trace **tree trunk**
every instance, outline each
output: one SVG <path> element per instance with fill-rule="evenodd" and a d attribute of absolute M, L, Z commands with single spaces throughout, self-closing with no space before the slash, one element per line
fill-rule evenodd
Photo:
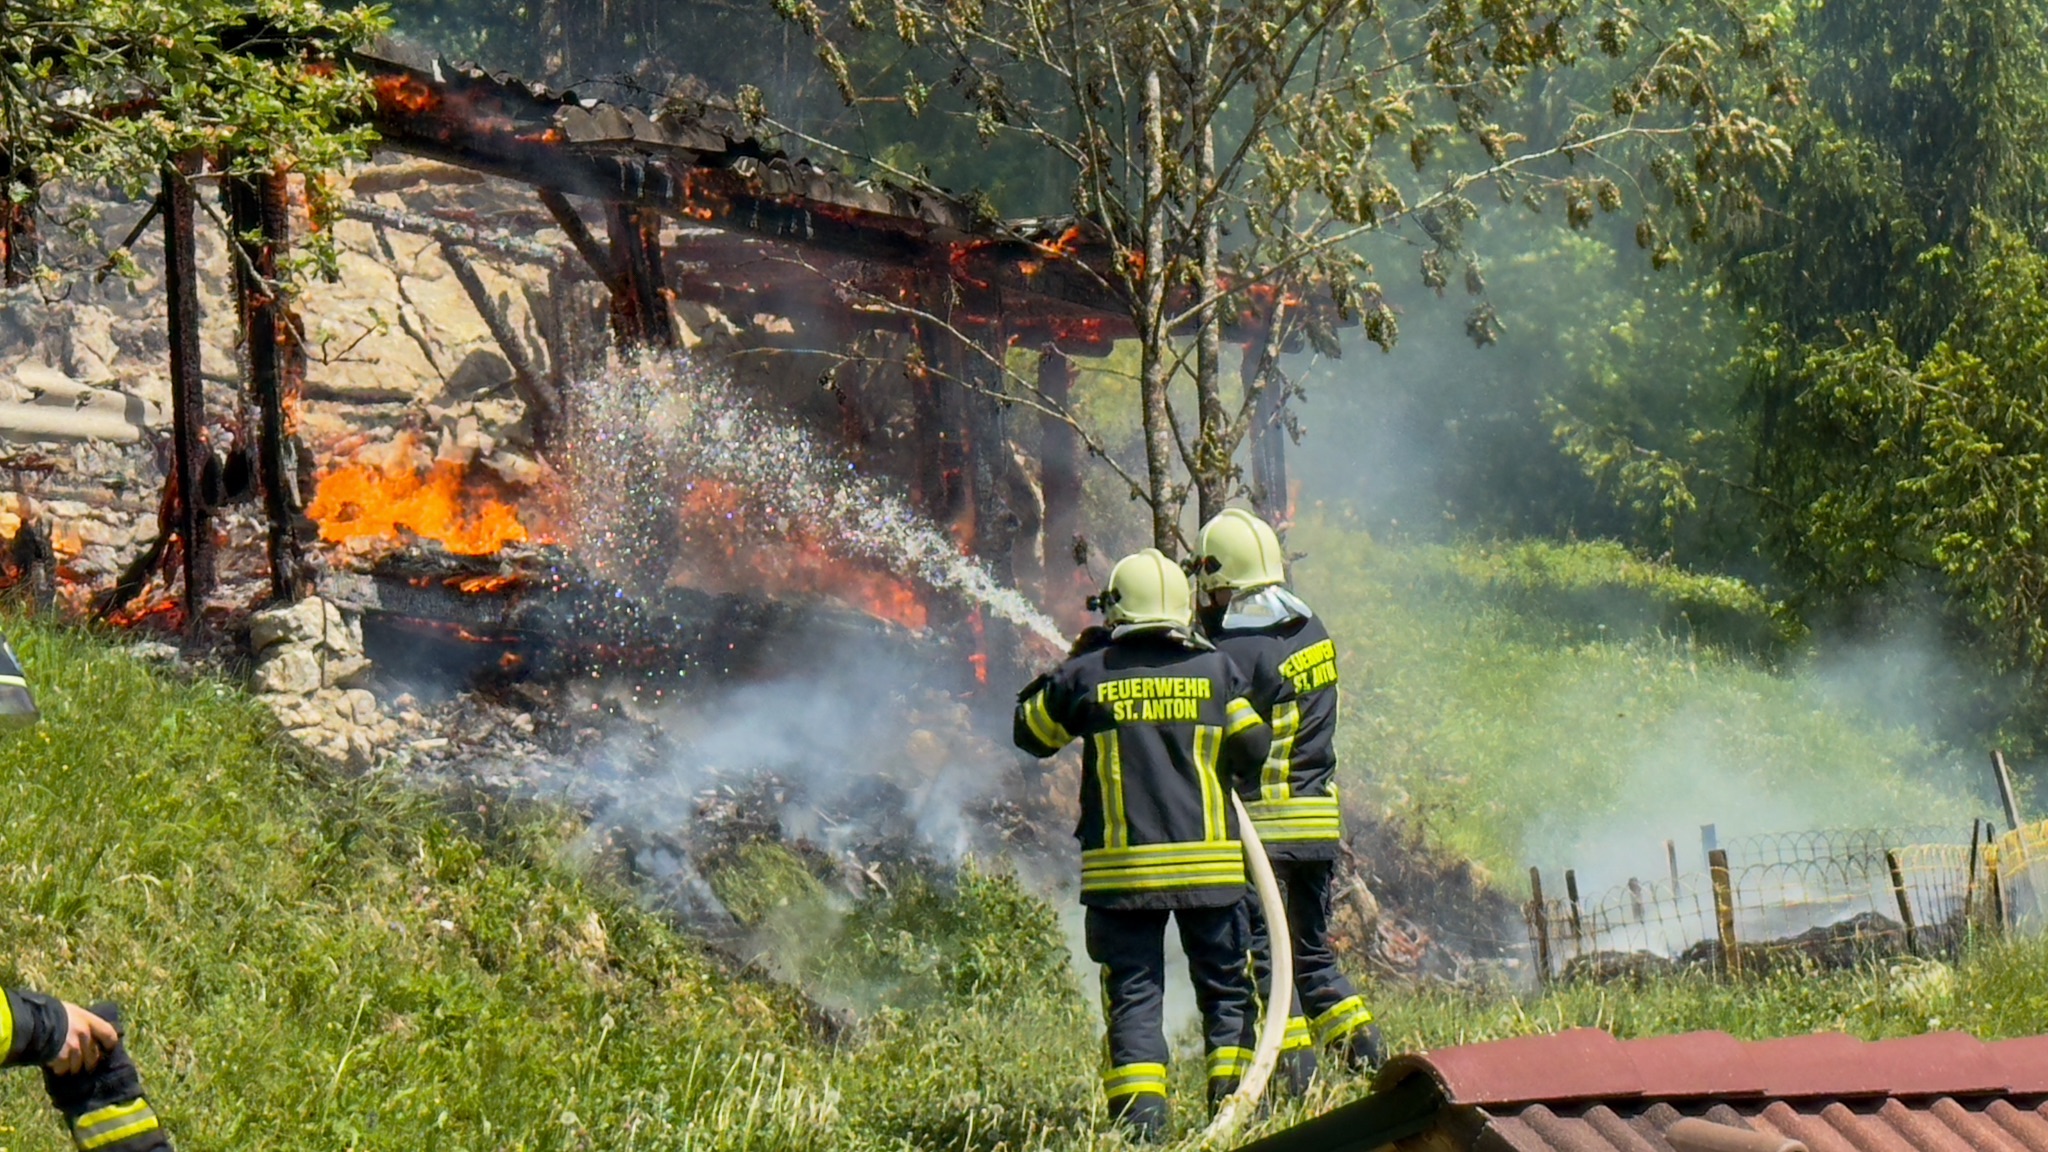
<path fill-rule="evenodd" d="M 1197 313 L 1196 381 L 1199 433 L 1194 452 L 1193 472 L 1198 496 L 1198 515 L 1204 524 L 1223 510 L 1231 482 L 1231 448 L 1226 442 L 1226 418 L 1220 389 L 1221 307 L 1213 301 L 1203 305 Z M 1213 125 L 1204 125 L 1197 163 L 1196 195 L 1206 202 L 1196 223 L 1199 281 L 1194 290 L 1204 298 L 1214 294 L 1220 278 L 1220 233 L 1216 203 L 1215 141 Z"/>
<path fill-rule="evenodd" d="M 1138 336 L 1141 344 L 1140 385 L 1146 455 L 1148 499 L 1151 505 L 1154 546 L 1170 556 L 1178 555 L 1177 502 L 1174 498 L 1174 438 L 1168 410 L 1168 365 L 1164 326 L 1164 299 L 1166 286 L 1164 140 L 1161 82 L 1158 66 L 1153 63 L 1145 73 L 1142 113 L 1145 164 L 1141 218 L 1143 229 L 1143 265 L 1138 271 Z"/>

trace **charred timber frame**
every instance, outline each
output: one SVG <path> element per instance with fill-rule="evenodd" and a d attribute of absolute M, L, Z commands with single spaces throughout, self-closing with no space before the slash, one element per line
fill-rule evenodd
<path fill-rule="evenodd" d="M 272 599 L 293 603 L 312 591 L 312 576 L 306 564 L 298 476 L 299 451 L 290 416 L 298 404 L 304 377 L 304 352 L 299 342 L 297 321 L 280 295 L 279 256 L 290 247 L 287 183 L 281 175 L 269 174 L 225 181 L 224 196 L 240 257 L 233 263 L 252 393 L 258 413 L 257 473 L 267 522 L 267 551 Z"/>
<path fill-rule="evenodd" d="M 666 282 L 660 234 L 660 217 L 654 212 L 637 208 L 627 201 L 607 201 L 606 221 L 615 278 L 612 282 L 614 330 L 622 346 L 650 343 L 671 348 L 679 344 L 679 334 L 663 288 Z"/>
<path fill-rule="evenodd" d="M 1132 333 L 1128 307 L 1112 274 L 1114 252 L 1082 227 L 1023 221 L 993 226 L 950 198 L 878 187 L 787 157 L 744 135 L 746 126 L 735 113 L 707 114 L 703 123 L 659 124 L 642 112 L 545 93 L 518 82 L 440 64 L 431 71 L 359 54 L 349 62 L 369 77 L 376 99 L 373 125 L 390 148 L 532 185 L 595 270 L 607 281 L 630 274 L 617 261 L 619 228 L 613 227 L 614 259 L 600 262 L 566 195 L 656 211 L 678 219 L 842 259 L 863 272 L 852 292 L 896 301 L 934 275 L 948 281 L 956 315 L 990 322 L 1001 311 L 1012 334 L 1052 338 L 1070 346 L 1102 346 Z M 1230 317 L 1227 339 L 1246 340 L 1244 319 Z"/>
<path fill-rule="evenodd" d="M 1074 428 L 1065 420 L 1049 413 L 1041 415 L 1040 482 L 1044 510 L 1041 536 L 1043 569 L 1047 580 L 1046 601 L 1059 602 L 1070 578 L 1061 578 L 1077 569 L 1081 488 L 1079 438 Z M 1069 411 L 1070 395 L 1076 372 L 1069 356 L 1055 345 L 1042 349 L 1037 368 L 1036 387 L 1047 409 L 1062 413 Z"/>
<path fill-rule="evenodd" d="M 201 365 L 199 300 L 196 273 L 195 192 L 183 166 L 167 166 L 163 173 L 164 235 L 173 427 L 173 476 L 165 498 L 174 504 L 176 529 L 181 545 L 187 632 L 196 632 L 215 582 L 214 546 L 211 517 L 204 498 L 204 476 L 212 454 L 205 442 L 205 410 Z"/>

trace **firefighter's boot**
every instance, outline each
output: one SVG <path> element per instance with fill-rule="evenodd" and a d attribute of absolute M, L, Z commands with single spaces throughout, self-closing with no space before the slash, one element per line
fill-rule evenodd
<path fill-rule="evenodd" d="M 1340 1049 L 1347 1068 L 1354 1072 L 1372 1073 L 1377 1071 L 1385 1062 L 1386 1056 L 1381 1035 L 1376 1023 L 1369 1023 L 1354 1030 L 1340 1042 Z"/>
<path fill-rule="evenodd" d="M 1150 1093 L 1139 1093 L 1111 1098 L 1108 1105 L 1109 1116 L 1134 1144 L 1162 1144 L 1166 1139 L 1169 1115 L 1168 1102 L 1166 1096 Z"/>

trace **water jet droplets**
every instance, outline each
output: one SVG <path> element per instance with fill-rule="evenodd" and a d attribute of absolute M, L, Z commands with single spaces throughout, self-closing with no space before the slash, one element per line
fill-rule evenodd
<path fill-rule="evenodd" d="M 688 562 L 679 515 L 699 484 L 714 482 L 740 490 L 758 521 L 785 533 L 798 526 L 844 555 L 877 561 L 896 573 L 962 597 L 1058 648 L 1066 645 L 1058 626 L 961 549 L 951 535 L 799 428 L 772 418 L 735 392 L 726 378 L 684 354 L 647 355 L 576 386 L 563 440 L 572 522 L 566 527 L 580 554 L 607 577 L 644 593 L 661 587 L 678 559 Z"/>

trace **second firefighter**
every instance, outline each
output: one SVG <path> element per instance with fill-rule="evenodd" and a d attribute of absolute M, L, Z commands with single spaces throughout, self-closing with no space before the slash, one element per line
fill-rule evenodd
<path fill-rule="evenodd" d="M 1335 747 L 1339 695 L 1337 653 L 1329 632 L 1309 607 L 1286 588 L 1280 542 L 1270 525 L 1242 509 L 1226 509 L 1202 528 L 1195 562 L 1205 628 L 1216 645 L 1252 676 L 1254 705 L 1270 720 L 1273 738 L 1263 769 L 1240 789 L 1248 812 L 1272 862 L 1283 896 L 1292 945 L 1296 1003 L 1288 1024 L 1288 1069 L 1298 1089 L 1313 1071 L 1315 1045 L 1332 1047 L 1352 1070 L 1376 1067 L 1383 1059 L 1381 1039 L 1369 1007 L 1338 966 L 1328 938 L 1332 881 L 1342 835 Z M 1263 918 L 1255 904 L 1247 902 L 1258 982 L 1265 988 L 1270 958 Z"/>

